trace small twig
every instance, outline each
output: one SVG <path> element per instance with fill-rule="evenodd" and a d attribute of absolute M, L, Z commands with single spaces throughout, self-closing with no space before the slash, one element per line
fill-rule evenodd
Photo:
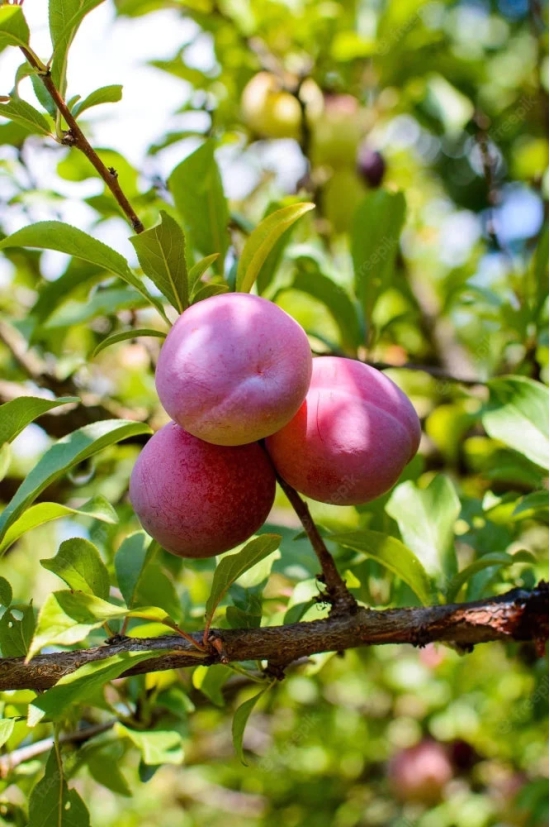
<path fill-rule="evenodd" d="M 302 499 L 296 490 L 277 474 L 277 481 L 285 493 L 301 522 L 321 565 L 322 575 L 318 578 L 325 584 L 327 597 L 332 606 L 331 614 L 337 614 L 341 613 L 352 614 L 357 611 L 357 604 L 355 599 L 349 591 L 336 566 L 333 558 L 326 546 L 311 516 L 308 505 Z"/>
<path fill-rule="evenodd" d="M 4 778 L 16 767 L 22 763 L 33 759 L 49 751 L 55 743 L 55 739 L 53 736 L 20 748 L 8 754 L 0 756 L 0 778 Z M 71 733 L 60 735 L 58 740 L 60 745 L 68 743 L 82 743 L 94 737 L 107 731 L 113 727 L 117 721 L 113 720 L 105 723 L 93 726 L 89 726 Z"/>
<path fill-rule="evenodd" d="M 143 225 L 120 186 L 117 174 L 115 170 L 106 166 L 90 144 L 54 83 L 48 70 L 44 71 L 44 66 L 38 61 L 32 51 L 22 47 L 22 51 L 29 63 L 38 71 L 38 75 L 69 128 L 60 142 L 65 145 L 77 148 L 87 157 L 112 193 L 136 233 L 141 233 L 144 229 Z"/>

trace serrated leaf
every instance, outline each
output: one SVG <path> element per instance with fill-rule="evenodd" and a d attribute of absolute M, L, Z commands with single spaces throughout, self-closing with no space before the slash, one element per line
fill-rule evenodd
<path fill-rule="evenodd" d="M 0 647 L 4 657 L 24 657 L 27 653 L 34 633 L 35 625 L 35 620 L 34 611 L 32 606 L 16 607 L 13 606 L 6 610 L 0 619 Z"/>
<path fill-rule="evenodd" d="M 189 304 L 187 267 L 185 257 L 185 240 L 183 232 L 177 222 L 167 212 L 160 210 L 161 224 L 129 238 L 136 251 L 140 265 L 145 273 L 179 313 L 183 312 Z"/>
<path fill-rule="evenodd" d="M 22 99 L 12 98 L 9 102 L 0 104 L 0 116 L 8 119 L 23 126 L 34 134 L 39 134 L 48 136 L 52 134 L 52 129 L 47 119 L 34 107 Z"/>
<path fill-rule="evenodd" d="M 122 85 L 117 84 L 100 87 L 85 98 L 85 99 L 77 103 L 73 108 L 72 113 L 74 117 L 80 116 L 85 110 L 101 104 L 119 102 L 122 98 Z"/>
<path fill-rule="evenodd" d="M 142 662 L 160 655 L 165 650 L 155 650 L 142 652 L 133 651 L 123 652 L 100 661 L 95 661 L 84 665 L 71 674 L 63 676 L 56 685 L 34 700 L 29 709 L 29 726 L 33 726 L 45 716 L 55 720 L 65 716 L 70 706 L 96 694 L 106 683 L 117 678 L 124 672 Z"/>
<path fill-rule="evenodd" d="M 59 591 L 48 594 L 39 614 L 33 639 L 28 651 L 27 660 L 31 660 L 44 646 L 59 645 L 67 646 L 82 641 L 93 630 L 99 627 L 106 621 L 123 617 L 128 613 L 125 608 L 117 607 L 95 596 L 81 592 Z"/>
<path fill-rule="evenodd" d="M 367 194 L 359 206 L 354 216 L 351 237 L 351 248 L 355 279 L 355 292 L 362 308 L 366 322 L 370 324 L 373 310 L 378 298 L 385 290 L 393 271 L 401 232 L 405 219 L 406 205 L 404 195 L 399 192 L 393 193 L 382 188 Z"/>
<path fill-rule="evenodd" d="M 93 498 L 78 508 L 74 508 L 56 503 L 40 503 L 30 507 L 24 511 L 20 518 L 11 525 L 0 544 L 0 555 L 25 533 L 37 527 L 61 518 L 79 515 L 90 517 L 113 525 L 119 520 L 112 506 L 103 497 L 99 496 Z"/>
<path fill-rule="evenodd" d="M 428 605 L 431 601 L 431 585 L 428 577 L 421 563 L 411 550 L 400 541 L 395 538 L 376 531 L 363 530 L 344 533 L 339 533 L 328 535 L 330 540 L 360 553 L 377 561 L 404 581 L 414 592 L 424 605 Z"/>
<path fill-rule="evenodd" d="M 176 207 L 184 221 L 185 227 L 198 251 L 207 256 L 217 253 L 219 257 L 214 261 L 216 272 L 223 274 L 224 261 L 229 245 L 229 239 L 227 227 L 230 218 L 221 178 L 214 154 L 214 141 L 208 140 L 194 152 L 182 161 L 173 171 L 168 180 L 168 186 L 173 195 Z"/>
<path fill-rule="evenodd" d="M 277 549 L 281 540 L 280 535 L 264 534 L 251 540 L 239 552 L 224 556 L 214 572 L 211 592 L 206 603 L 205 612 L 207 620 L 211 620 L 218 605 L 225 595 L 232 584 L 243 574 Z"/>
<path fill-rule="evenodd" d="M 62 96 L 65 96 L 66 88 L 67 57 L 70 46 L 84 17 L 104 0 L 50 0 L 49 7 L 49 22 L 51 38 L 54 48 L 51 70 L 52 80 Z"/>
<path fill-rule="evenodd" d="M 137 328 L 119 332 L 114 334 L 113 334 L 102 341 L 94 350 L 92 354 L 92 358 L 99 354 L 103 350 L 110 346 L 120 342 L 134 339 L 140 337 L 151 337 L 166 338 L 166 333 L 155 329 L 147 328 Z"/>
<path fill-rule="evenodd" d="M 151 429 L 143 423 L 120 420 L 105 420 L 85 426 L 61 439 L 48 449 L 31 472 L 26 477 L 0 517 L 0 541 L 5 536 L 8 529 L 19 517 L 22 513 L 47 486 L 79 463 L 105 448 L 131 436 L 151 433 Z"/>
<path fill-rule="evenodd" d="M 13 598 L 13 594 L 11 585 L 4 577 L 0 577 L 0 605 L 7 607 L 11 604 Z"/>
<path fill-rule="evenodd" d="M 41 560 L 41 564 L 44 568 L 58 576 L 73 590 L 87 593 L 106 600 L 109 595 L 110 584 L 108 571 L 96 546 L 87 539 L 76 537 L 63 541 L 55 557 Z"/>
<path fill-rule="evenodd" d="M 184 757 L 182 745 L 182 738 L 179 732 L 172 730 L 153 730 L 147 731 L 131 729 L 118 722 L 115 726 L 115 733 L 121 737 L 128 737 L 140 751 L 144 763 L 149 766 L 154 766 L 162 764 L 182 764 Z"/>
<path fill-rule="evenodd" d="M 140 530 L 126 537 L 121 544 L 115 556 L 114 564 L 118 586 L 128 607 L 132 609 L 135 604 L 140 581 L 147 565 L 153 558 L 159 545 L 149 541 L 145 532 Z"/>
<path fill-rule="evenodd" d="M 276 211 L 260 222 L 247 240 L 239 260 L 237 271 L 236 288 L 237 292 L 249 292 L 253 286 L 269 254 L 285 231 L 306 213 L 313 209 L 316 205 L 309 203 L 301 203 L 288 206 Z"/>
<path fill-rule="evenodd" d="M 540 383 L 526 377 L 518 376 L 503 376 L 488 382 L 490 394 L 489 404 L 482 414 L 483 425 L 489 436 L 504 443 L 544 469 L 548 469 L 549 442 L 548 437 L 548 413 L 549 397 L 548 388 Z"/>
<path fill-rule="evenodd" d="M 243 740 L 245 728 L 251 714 L 255 706 L 259 700 L 265 693 L 269 687 L 266 687 L 257 694 L 240 705 L 235 712 L 232 723 L 232 736 L 234 749 L 241 763 L 247 766 L 247 763 L 244 758 L 243 745 Z"/>
<path fill-rule="evenodd" d="M 78 397 L 67 396 L 52 400 L 29 396 L 22 396 L 0 405 L 0 444 L 12 442 L 26 426 L 45 413 L 64 404 L 81 402 Z"/>
<path fill-rule="evenodd" d="M 13 731 L 15 722 L 14 719 L 9 718 L 5 719 L 0 719 L 0 748 L 3 747 L 10 737 Z"/>
<path fill-rule="evenodd" d="M 397 486 L 393 491 L 384 509 L 398 524 L 403 541 L 415 554 L 422 564 L 429 576 L 443 580 L 453 577 L 457 571 L 457 560 L 454 545 L 454 526 L 461 509 L 460 501 L 451 480 L 441 473 L 433 478 L 427 488 L 420 488 L 411 481 L 407 481 Z"/>
<path fill-rule="evenodd" d="M 463 585 L 469 581 L 474 575 L 486 568 L 493 567 L 509 566 L 516 562 L 512 556 L 504 552 L 493 552 L 484 555 L 457 574 L 450 582 L 446 590 L 446 599 L 449 604 L 455 599 Z"/>
<path fill-rule="evenodd" d="M 7 46 L 15 46 L 20 47 L 28 45 L 30 32 L 21 7 L 17 5 L 6 5 L 4 4 L 0 6 L 0 52 Z"/>
<path fill-rule="evenodd" d="M 127 261 L 117 252 L 107 245 L 75 227 L 59 221 L 42 221 L 21 229 L 4 239 L 0 243 L 0 249 L 10 247 L 26 247 L 55 250 L 75 257 L 91 263 L 118 276 L 137 290 L 150 304 L 156 308 L 166 322 L 167 318 L 160 301 L 149 294 L 145 287 L 130 269 Z"/>
<path fill-rule="evenodd" d="M 34 787 L 31 794 L 29 804 L 29 816 L 28 827 L 90 827 L 90 818 L 86 806 L 76 790 L 68 788 L 63 772 L 62 764 L 58 760 L 58 756 L 54 746 L 49 755 L 44 776 Z"/>

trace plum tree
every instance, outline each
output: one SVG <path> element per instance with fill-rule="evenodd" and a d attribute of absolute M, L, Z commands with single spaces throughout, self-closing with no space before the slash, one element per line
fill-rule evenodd
<path fill-rule="evenodd" d="M 308 339 L 302 327 L 283 310 L 268 300 L 244 293 L 233 293 L 211 297 L 192 306 L 181 315 L 171 330 L 161 350 L 156 371 L 156 385 L 160 400 L 170 417 L 194 436 L 219 445 L 242 445 L 265 437 L 281 428 L 293 417 L 305 398 L 311 377 L 312 361 Z"/>
<path fill-rule="evenodd" d="M 426 738 L 414 746 L 403 749 L 396 753 L 390 761 L 388 767 L 388 778 L 394 794 L 402 801 L 408 801 L 433 806 L 441 799 L 444 788 L 453 776 L 453 767 L 446 748 L 440 743 L 432 739 Z"/>
<path fill-rule="evenodd" d="M 280 475 L 299 492 L 322 502 L 345 505 L 365 503 L 383 494 L 395 484 L 404 467 L 416 453 L 420 439 L 420 425 L 412 404 L 404 393 L 386 376 L 379 371 L 358 361 L 337 357 L 319 357 L 313 360 L 312 380 L 306 399 L 295 416 L 286 426 L 266 440 L 266 446 Z"/>
<path fill-rule="evenodd" d="M 244 88 L 241 101 L 241 107 L 244 121 L 253 132 L 262 137 L 269 138 L 293 138 L 298 140 L 301 135 L 302 108 L 300 100 L 305 107 L 307 119 L 311 122 L 319 116 L 323 108 L 323 96 L 317 84 L 309 78 L 301 84 L 297 97 L 284 89 L 282 81 L 268 71 L 262 71 L 255 75 Z"/>
<path fill-rule="evenodd" d="M 167 550 L 179 556 L 195 558 L 215 556 L 231 549 L 248 539 L 264 522 L 272 506 L 275 493 L 275 475 L 269 459 L 258 443 L 235 447 L 212 445 L 194 437 L 174 423 L 168 423 L 153 435 L 141 452 L 131 474 L 130 485 L 130 501 L 145 530 Z"/>

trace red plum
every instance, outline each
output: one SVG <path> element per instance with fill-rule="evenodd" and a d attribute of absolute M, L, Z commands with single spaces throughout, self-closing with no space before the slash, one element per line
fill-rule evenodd
<path fill-rule="evenodd" d="M 248 539 L 265 522 L 275 497 L 275 475 L 268 457 L 258 443 L 235 447 L 218 446 L 207 443 L 191 435 L 174 423 L 168 423 L 152 436 L 140 454 L 133 468 L 130 481 L 130 500 L 143 528 L 167 550 L 181 557 L 204 558 L 223 553 Z"/>
<path fill-rule="evenodd" d="M 419 446 L 420 430 L 419 420 L 408 397 L 383 373 L 358 361 L 337 357 L 319 357 L 314 359 L 311 383 L 306 399 L 293 419 L 283 428 L 266 440 L 266 446 L 280 475 L 299 492 L 315 500 L 338 505 L 345 505 L 365 503 L 385 493 L 395 484 L 405 466 L 414 456 Z"/>

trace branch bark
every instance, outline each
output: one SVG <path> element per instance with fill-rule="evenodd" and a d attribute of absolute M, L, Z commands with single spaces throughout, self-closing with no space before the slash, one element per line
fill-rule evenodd
<path fill-rule="evenodd" d="M 83 665 L 99 661 L 127 651 L 158 651 L 159 654 L 129 670 L 125 675 L 220 663 L 264 660 L 277 665 L 277 671 L 296 660 L 321 652 L 342 651 L 363 646 L 407 643 L 417 646 L 443 641 L 468 649 L 479 643 L 494 641 L 534 641 L 539 649 L 548 638 L 548 583 L 542 582 L 532 591 L 516 589 L 498 597 L 467 603 L 438 606 L 376 610 L 361 608 L 354 614 L 338 614 L 322 620 L 271 627 L 215 631 L 217 645 L 201 658 L 191 644 L 176 635 L 151 639 L 125 638 L 118 642 L 91 649 L 40 655 L 27 664 L 23 658 L 0 659 L 0 691 L 19 689 L 45 690 Z M 203 633 L 197 632 L 192 635 L 200 644 Z"/>

